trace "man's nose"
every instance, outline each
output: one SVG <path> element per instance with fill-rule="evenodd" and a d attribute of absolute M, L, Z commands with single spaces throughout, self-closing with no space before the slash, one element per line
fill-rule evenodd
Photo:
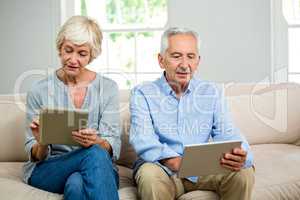
<path fill-rule="evenodd" d="M 181 66 L 185 68 L 189 67 L 189 59 L 185 56 L 183 56 L 181 60 Z"/>

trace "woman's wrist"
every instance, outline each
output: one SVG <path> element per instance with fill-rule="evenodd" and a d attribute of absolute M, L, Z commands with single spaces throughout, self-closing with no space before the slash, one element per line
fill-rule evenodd
<path fill-rule="evenodd" d="M 32 148 L 32 153 L 31 151 L 32 157 L 32 159 L 35 161 L 40 161 L 44 159 L 45 159 L 46 156 L 48 152 L 48 145 L 43 145 L 39 143 L 35 143 L 33 147 Z"/>
<path fill-rule="evenodd" d="M 110 155 L 111 157 L 112 155 L 112 148 L 110 144 L 107 140 L 104 139 L 99 137 L 98 140 L 98 142 L 97 142 L 100 146 L 106 150 L 107 150 L 107 151 Z"/>

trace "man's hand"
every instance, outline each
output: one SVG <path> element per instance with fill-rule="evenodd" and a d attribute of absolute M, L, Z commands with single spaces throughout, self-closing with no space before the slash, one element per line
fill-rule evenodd
<path fill-rule="evenodd" d="M 229 169 L 232 171 L 237 171 L 241 170 L 241 169 L 245 163 L 246 159 L 247 153 L 246 151 L 240 148 L 234 148 L 232 152 L 233 153 L 225 153 L 222 159 L 221 160 L 221 165 L 225 168 Z"/>
<path fill-rule="evenodd" d="M 160 163 L 164 165 L 174 172 L 177 172 L 178 171 L 181 164 L 182 158 L 180 157 L 171 157 L 173 158 L 168 158 L 161 160 L 160 159 Z"/>

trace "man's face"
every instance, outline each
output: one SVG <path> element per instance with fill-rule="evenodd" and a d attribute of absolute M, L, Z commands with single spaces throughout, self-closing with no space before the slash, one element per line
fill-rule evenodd
<path fill-rule="evenodd" d="M 180 87 L 182 88 L 187 86 L 195 71 L 199 65 L 200 59 L 198 51 L 197 42 L 196 38 L 192 35 L 188 34 L 177 34 L 169 37 L 168 42 L 168 47 L 163 55 L 159 54 L 158 58 L 159 62 L 161 68 L 165 70 L 167 79 L 169 84 L 173 85 L 175 87 Z"/>

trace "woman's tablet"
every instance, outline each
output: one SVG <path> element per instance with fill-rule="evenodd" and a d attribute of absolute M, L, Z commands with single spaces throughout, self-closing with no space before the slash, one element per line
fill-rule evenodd
<path fill-rule="evenodd" d="M 231 153 L 233 149 L 237 147 L 241 147 L 241 141 L 234 141 L 227 141 L 215 142 L 192 145 L 185 146 L 184 154 L 182 160 L 178 175 L 181 178 L 193 176 L 200 176 L 216 174 L 224 173 L 230 171 L 220 165 L 220 160 L 223 156 L 224 153 Z"/>
<path fill-rule="evenodd" d="M 76 145 L 80 145 L 73 140 L 71 134 L 73 130 L 77 130 L 87 128 L 88 116 L 88 111 L 84 110 L 80 110 L 54 109 L 46 108 L 41 110 L 40 115 L 40 140 L 41 144 L 53 144 Z"/>

